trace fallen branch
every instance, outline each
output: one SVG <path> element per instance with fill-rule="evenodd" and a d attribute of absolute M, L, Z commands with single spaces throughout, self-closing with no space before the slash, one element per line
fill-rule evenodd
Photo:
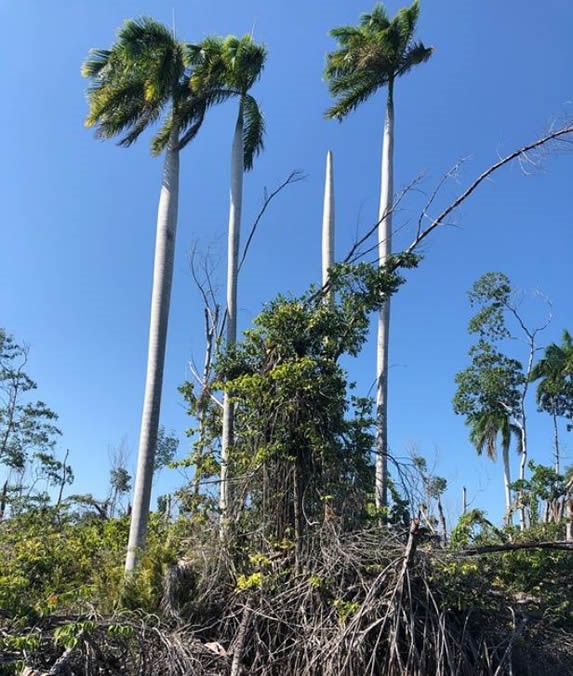
<path fill-rule="evenodd" d="M 554 541 L 552 542 L 535 542 L 511 543 L 496 545 L 489 545 L 469 548 L 456 553 L 462 556 L 472 556 L 490 553 L 494 553 L 510 551 L 535 549 L 558 550 L 573 551 L 573 542 L 563 541 Z"/>

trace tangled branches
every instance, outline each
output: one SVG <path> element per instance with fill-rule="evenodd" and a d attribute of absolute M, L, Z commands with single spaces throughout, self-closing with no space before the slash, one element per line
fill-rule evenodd
<path fill-rule="evenodd" d="M 481 570 L 473 579 L 468 572 L 479 570 L 475 561 L 437 547 L 414 523 L 409 533 L 392 533 L 386 528 L 375 527 L 352 533 L 340 533 L 336 521 L 329 521 L 306 538 L 303 561 L 295 565 L 294 543 L 283 542 L 248 556 L 237 547 L 233 556 L 212 544 L 192 549 L 188 559 L 171 569 L 166 580 L 163 618 L 130 614 L 108 619 L 93 617 L 73 620 L 52 617 L 30 630 L 41 638 L 35 649 L 18 649 L 16 643 L 4 655 L 5 664 L 21 658 L 39 674 L 163 674 L 248 675 L 272 676 L 276 674 L 424 676 L 428 675 L 573 674 L 571 636 L 506 590 L 495 590 Z"/>

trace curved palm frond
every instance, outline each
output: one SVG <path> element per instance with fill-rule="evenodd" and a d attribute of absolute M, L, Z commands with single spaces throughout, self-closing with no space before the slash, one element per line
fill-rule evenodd
<path fill-rule="evenodd" d="M 244 122 L 243 131 L 244 161 L 244 167 L 245 171 L 250 171 L 253 167 L 254 158 L 261 153 L 264 148 L 264 137 L 265 129 L 264 118 L 256 100 L 251 95 L 245 95 L 241 103 Z"/>
<path fill-rule="evenodd" d="M 498 436 L 501 442 L 501 449 L 505 452 L 509 450 L 513 436 L 516 441 L 516 449 L 518 453 L 522 451 L 521 432 L 518 426 L 511 422 L 511 417 L 507 413 L 500 411 L 485 411 L 470 415 L 466 421 L 470 429 L 470 440 L 479 455 L 485 452 L 486 456 L 493 461 L 497 460 Z"/>
<path fill-rule="evenodd" d="M 397 77 L 401 77 L 408 72 L 415 66 L 425 62 L 429 60 L 433 53 L 433 47 L 426 47 L 422 42 L 418 42 L 413 44 L 404 57 L 396 74 Z"/>
<path fill-rule="evenodd" d="M 326 111 L 325 116 L 330 119 L 337 119 L 341 121 L 352 111 L 368 100 L 377 89 L 388 83 L 385 81 L 380 81 L 364 72 L 361 77 L 352 77 L 352 84 L 347 86 L 343 79 L 338 86 L 337 91 L 344 90 L 345 95 L 340 97 L 336 103 Z"/>

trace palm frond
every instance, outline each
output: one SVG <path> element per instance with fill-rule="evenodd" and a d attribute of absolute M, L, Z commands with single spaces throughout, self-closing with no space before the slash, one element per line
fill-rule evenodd
<path fill-rule="evenodd" d="M 188 127 L 185 133 L 180 137 L 179 144 L 179 149 L 184 148 L 197 134 L 200 129 L 204 120 L 207 108 L 206 106 L 200 106 L 197 111 L 193 122 Z"/>
<path fill-rule="evenodd" d="M 371 13 L 363 13 L 360 18 L 360 26 L 372 32 L 379 32 L 387 29 L 390 24 L 390 20 L 382 3 L 377 3 Z"/>
<path fill-rule="evenodd" d="M 413 4 L 409 7 L 401 9 L 397 14 L 392 23 L 396 25 L 398 31 L 401 37 L 403 44 L 408 44 L 412 39 L 415 32 L 416 26 L 419 16 L 419 12 L 420 8 L 418 0 L 414 0 Z"/>
<path fill-rule="evenodd" d="M 347 83 L 341 84 L 333 89 L 336 93 L 341 92 L 339 99 L 333 106 L 326 111 L 325 116 L 330 119 L 336 119 L 341 120 L 358 107 L 362 103 L 369 99 L 375 92 L 387 82 L 383 79 L 374 79 L 368 73 L 363 73 L 360 78 L 353 78 Z"/>
<path fill-rule="evenodd" d="M 396 75 L 398 77 L 403 75 L 410 71 L 415 66 L 429 60 L 433 53 L 433 47 L 426 47 L 421 41 L 413 44 L 410 48 L 402 57 L 399 69 Z"/>
<path fill-rule="evenodd" d="M 81 70 L 82 77 L 93 78 L 99 76 L 104 68 L 108 65 L 111 54 L 111 50 L 99 49 L 91 49 L 88 54 L 88 58 L 82 63 Z"/>
<path fill-rule="evenodd" d="M 249 171 L 253 168 L 254 158 L 264 150 L 264 139 L 265 129 L 264 118 L 256 100 L 251 95 L 245 95 L 241 102 L 243 118 L 244 170 Z"/>
<path fill-rule="evenodd" d="M 165 25 L 148 16 L 145 16 L 134 19 L 127 19 L 118 31 L 118 41 L 123 44 L 133 58 L 148 58 L 150 55 L 159 51 L 171 50 L 176 46 L 177 42 L 172 33 Z"/>

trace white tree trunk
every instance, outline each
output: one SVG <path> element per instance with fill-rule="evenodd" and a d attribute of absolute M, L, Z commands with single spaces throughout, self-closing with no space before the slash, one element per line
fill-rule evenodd
<path fill-rule="evenodd" d="M 512 495 L 510 486 L 511 482 L 510 467 L 509 448 L 505 446 L 502 450 L 502 454 L 504 478 L 505 499 L 506 511 L 506 516 L 505 518 L 507 525 L 513 525 Z"/>
<path fill-rule="evenodd" d="M 528 455 L 527 450 L 527 436 L 525 424 L 525 414 L 522 412 L 522 421 L 518 425 L 520 429 L 521 443 L 521 453 L 519 478 L 521 481 L 525 481 L 525 474 L 527 463 L 527 459 Z M 523 505 L 523 495 L 520 491 L 519 520 L 520 530 L 525 531 L 527 526 L 526 517 L 526 508 L 524 503 Z"/>
<path fill-rule="evenodd" d="M 388 359 L 390 312 L 390 300 L 388 299 L 381 308 L 379 315 L 377 340 L 376 437 L 375 496 L 376 508 L 386 507 L 388 503 L 388 463 L 387 459 L 388 447 Z M 384 266 L 392 250 L 393 167 L 394 123 L 393 84 L 391 80 L 389 84 L 383 140 L 381 171 L 381 187 L 379 211 L 378 241 L 379 261 L 380 267 Z"/>
<path fill-rule="evenodd" d="M 241 104 L 236 125 L 232 148 L 231 161 L 231 177 L 228 240 L 226 346 L 231 347 L 236 343 L 237 325 L 237 290 L 240 232 L 242 201 L 244 157 L 243 128 L 243 116 Z M 219 506 L 220 510 L 221 524 L 220 535 L 225 538 L 228 526 L 230 493 L 228 477 L 229 459 L 229 451 L 233 443 L 234 407 L 225 391 L 223 406 L 223 424 L 221 448 L 221 479 Z"/>
<path fill-rule="evenodd" d="M 152 295 L 146 380 L 144 400 L 129 539 L 125 568 L 128 573 L 135 569 L 139 553 L 145 542 L 150 503 L 159 420 L 170 301 L 173 273 L 178 204 L 179 178 L 179 165 L 178 134 L 174 130 L 166 150 L 158 210 Z"/>
<path fill-rule="evenodd" d="M 554 435 L 554 468 L 556 473 L 559 474 L 560 472 L 560 456 L 559 433 L 557 415 L 553 412 L 552 419 L 553 417 Z"/>
<path fill-rule="evenodd" d="M 567 542 L 573 542 L 573 486 L 567 492 L 565 497 L 566 505 L 565 513 L 566 515 L 566 538 Z"/>
<path fill-rule="evenodd" d="M 328 281 L 328 270 L 334 263 L 334 241 L 335 225 L 333 163 L 332 151 L 327 152 L 326 167 L 323 212 L 322 231 L 322 285 L 325 286 Z M 327 297 L 332 298 L 332 294 L 330 291 Z"/>

